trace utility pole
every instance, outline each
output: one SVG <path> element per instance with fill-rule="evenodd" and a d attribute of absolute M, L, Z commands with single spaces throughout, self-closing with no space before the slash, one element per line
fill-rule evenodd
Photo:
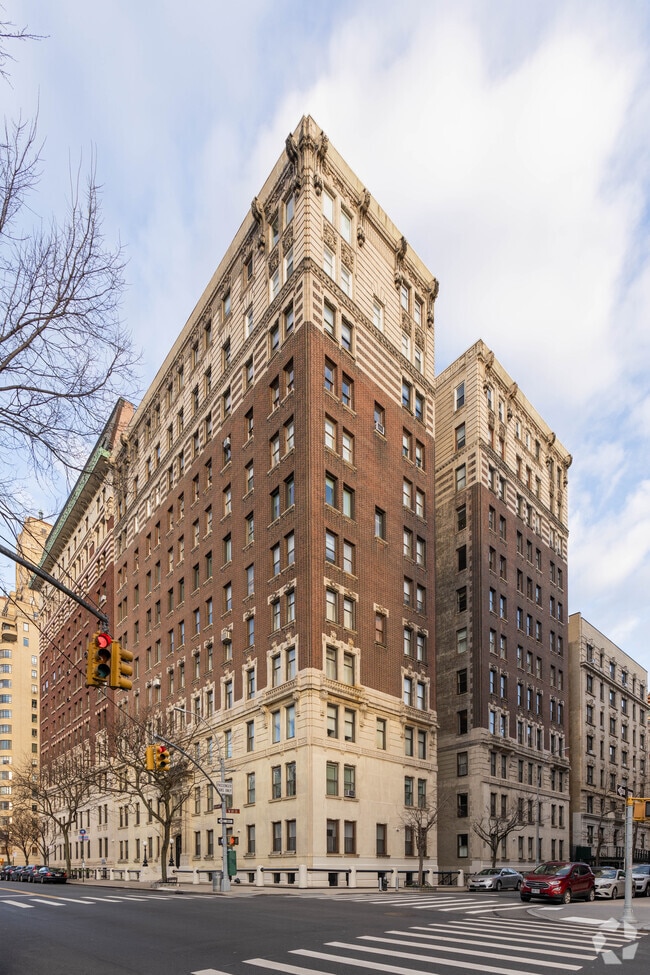
<path fill-rule="evenodd" d="M 170 747 L 178 751 L 199 769 L 216 791 L 221 801 L 221 828 L 222 850 L 222 871 L 221 892 L 228 892 L 231 888 L 228 865 L 227 826 L 226 820 L 227 802 L 225 789 L 226 785 L 226 773 L 225 760 L 218 737 L 217 742 L 220 770 L 220 783 L 215 783 L 212 778 L 199 762 L 177 744 L 169 741 L 156 733 L 153 738 L 164 742 Z M 189 714 L 205 724 L 211 730 L 203 717 L 185 708 L 175 707 L 172 709 L 180 713 Z"/>

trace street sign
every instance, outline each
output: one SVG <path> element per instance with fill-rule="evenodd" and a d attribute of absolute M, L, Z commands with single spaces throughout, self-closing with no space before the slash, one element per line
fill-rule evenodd
<path fill-rule="evenodd" d="M 627 787 L 623 785 L 619 785 L 616 790 L 619 797 L 625 798 L 627 795 L 628 791 Z"/>
<path fill-rule="evenodd" d="M 226 810 L 228 814 L 238 814 L 240 813 L 240 809 L 236 808 L 227 808 L 227 810 Z"/>
<path fill-rule="evenodd" d="M 86 831 L 84 828 L 80 828 L 79 831 L 79 835 L 82 836 L 86 835 Z"/>
<path fill-rule="evenodd" d="M 90 842 L 90 838 L 88 834 L 84 831 L 83 833 L 79 832 L 79 841 L 83 843 L 85 841 L 86 841 Z"/>
<path fill-rule="evenodd" d="M 222 795 L 233 795 L 233 782 L 221 782 L 216 784 L 217 790 Z"/>
<path fill-rule="evenodd" d="M 226 817 L 222 818 L 218 818 L 218 822 L 220 823 L 224 823 L 228 825 L 233 825 L 234 823 L 234 819 L 229 817 Z"/>

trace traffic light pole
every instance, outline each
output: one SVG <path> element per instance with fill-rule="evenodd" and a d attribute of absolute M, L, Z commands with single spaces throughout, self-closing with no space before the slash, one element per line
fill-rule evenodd
<path fill-rule="evenodd" d="M 626 800 L 625 835 L 625 894 L 624 907 L 622 918 L 623 924 L 629 924 L 634 926 L 638 926 L 638 921 L 634 914 L 632 906 L 633 880 L 632 868 L 633 850 L 633 821 L 634 799 L 631 795 L 627 795 Z"/>
<path fill-rule="evenodd" d="M 10 559 L 26 568 L 41 578 L 66 595 L 92 614 L 100 623 L 105 628 L 109 628 L 109 618 L 97 608 L 79 596 L 44 570 L 23 558 L 0 544 L 0 554 Z"/>
<path fill-rule="evenodd" d="M 221 893 L 229 892 L 231 887 L 228 869 L 228 858 L 226 812 L 227 810 L 225 794 L 198 761 L 176 743 L 170 741 L 159 734 L 153 734 L 154 739 L 161 741 L 174 750 L 179 752 L 194 765 L 195 765 L 217 792 L 221 800 L 222 852 L 222 870 Z M 219 757 L 221 781 L 222 787 L 225 782 L 225 760 L 220 751 Z M 173 708 L 178 711 L 184 711 L 187 709 Z"/>

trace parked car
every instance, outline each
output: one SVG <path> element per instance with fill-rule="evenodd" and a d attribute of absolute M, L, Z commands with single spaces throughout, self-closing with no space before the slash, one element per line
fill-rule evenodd
<path fill-rule="evenodd" d="M 595 896 L 599 897 L 615 899 L 619 896 L 624 896 L 625 890 L 625 871 L 612 867 L 597 867 L 593 871 L 595 878 Z"/>
<path fill-rule="evenodd" d="M 636 896 L 650 896 L 650 864 L 638 864 L 633 867 L 632 873 L 635 892 Z"/>
<path fill-rule="evenodd" d="M 520 890 L 521 901 L 529 902 L 532 897 L 556 900 L 568 905 L 573 899 L 581 897 L 592 902 L 595 897 L 595 877 L 590 867 L 586 863 L 559 861 L 542 862 L 534 871 L 524 877 Z"/>
<path fill-rule="evenodd" d="M 15 867 L 10 879 L 15 882 L 20 882 L 22 878 L 22 875 L 26 868 L 24 865 Z"/>
<path fill-rule="evenodd" d="M 53 883 L 65 883 L 67 880 L 67 873 L 63 868 L 44 866 L 39 868 L 33 879 L 35 882 L 39 882 L 42 884 L 50 882 Z"/>
<path fill-rule="evenodd" d="M 6 880 L 11 880 L 13 872 L 17 869 L 14 865 L 10 864 L 5 864 L 2 869 L 0 873 L 1 879 Z"/>
<path fill-rule="evenodd" d="M 40 863 L 35 865 L 29 865 L 24 868 L 21 874 L 21 882 L 33 882 L 35 875 L 40 868 Z"/>
<path fill-rule="evenodd" d="M 512 868 L 502 867 L 486 868 L 473 875 L 468 878 L 467 885 L 468 890 L 490 890 L 512 889 L 519 890 L 523 879 L 522 874 Z"/>

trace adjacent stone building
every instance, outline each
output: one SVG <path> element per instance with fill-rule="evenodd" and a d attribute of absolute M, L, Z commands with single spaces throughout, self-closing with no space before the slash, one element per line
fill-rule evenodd
<path fill-rule="evenodd" d="M 647 753 L 648 749 L 647 708 L 648 673 L 640 665 L 578 613 L 569 616 L 569 652 L 571 756 L 571 816 L 572 846 L 577 857 L 624 865 L 625 799 L 616 792 L 621 787 L 638 797 L 648 797 Z M 647 824 L 634 824 L 633 843 L 633 862 L 647 862 L 650 858 Z"/>
<path fill-rule="evenodd" d="M 17 863 L 25 863 L 24 853 L 12 836 L 12 823 L 15 797 L 13 789 L 14 771 L 39 763 L 39 668 L 40 597 L 29 589 L 30 576 L 28 570 L 16 563 L 15 590 L 0 600 L 0 862 L 6 857 Z M 39 518 L 27 518 L 17 540 L 17 553 L 30 562 L 38 562 L 51 526 Z"/>
<path fill-rule="evenodd" d="M 569 758 L 566 747 L 569 730 L 569 673 L 567 620 L 567 472 L 572 458 L 484 343 L 479 341 L 436 378 L 436 639 L 441 817 L 439 824 L 440 867 L 473 871 L 492 862 L 491 850 L 475 831 L 477 826 L 492 836 L 514 818 L 509 834 L 498 846 L 497 861 L 526 866 L 544 858 L 569 856 Z"/>

